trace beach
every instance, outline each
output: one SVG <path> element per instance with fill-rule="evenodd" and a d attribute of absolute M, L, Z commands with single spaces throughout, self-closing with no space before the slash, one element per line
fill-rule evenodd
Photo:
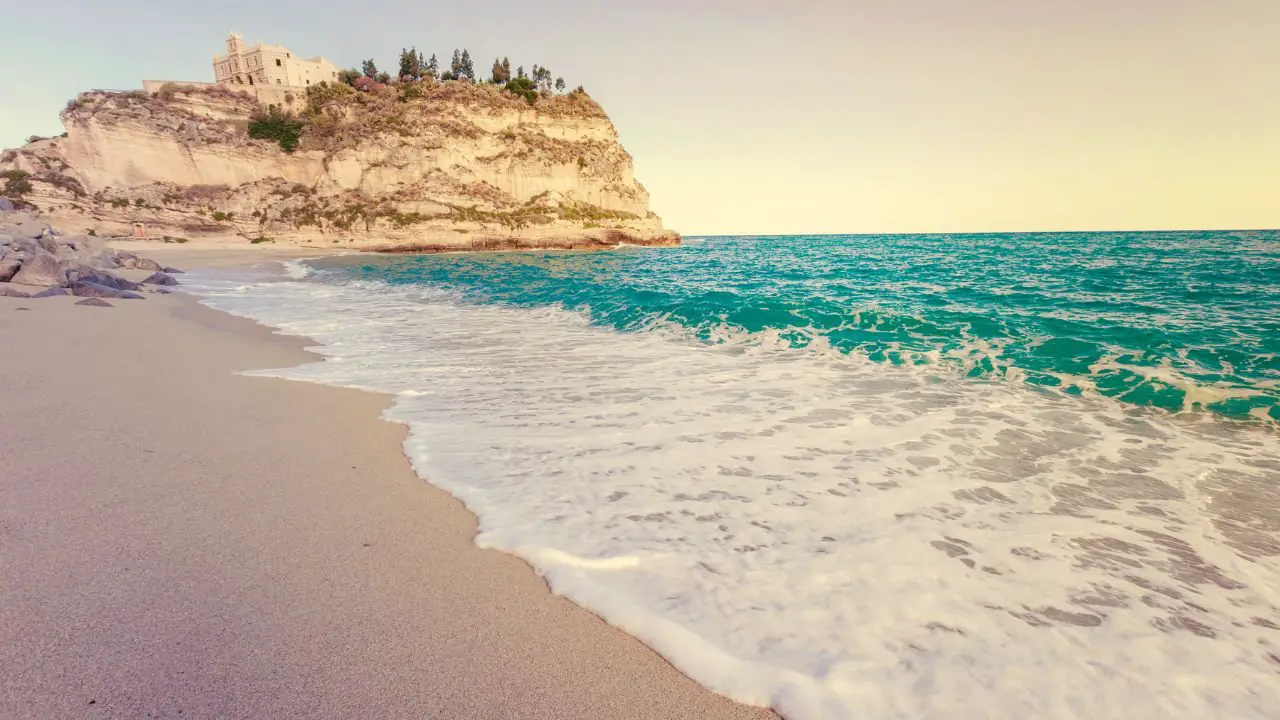
<path fill-rule="evenodd" d="M 436 718 L 771 718 L 769 711 L 735 704 L 695 684 L 645 645 L 567 600 L 553 595 L 530 567 L 514 556 L 475 547 L 475 519 L 456 499 L 415 476 L 401 449 L 405 427 L 378 419 L 390 397 L 367 392 L 237 374 L 243 370 L 290 367 L 313 359 L 306 339 L 281 336 L 258 324 L 200 306 L 190 295 L 174 294 L 100 308 L 74 305 L 77 298 L 0 299 L 0 456 L 0 716 L 8 718 L 90 717 L 301 718 L 431 717 Z M 250 262 L 283 253 L 147 246 L 148 254 L 179 267 Z"/>

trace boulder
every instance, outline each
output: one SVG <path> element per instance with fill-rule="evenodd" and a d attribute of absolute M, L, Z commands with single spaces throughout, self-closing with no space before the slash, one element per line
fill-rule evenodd
<path fill-rule="evenodd" d="M 17 259 L 0 257 L 0 282 L 8 283 L 19 270 L 21 266 L 21 261 Z"/>
<path fill-rule="evenodd" d="M 138 258 L 133 261 L 131 266 L 133 269 L 150 271 L 155 272 L 159 272 L 163 271 L 163 267 L 157 262 L 153 260 L 144 258 Z"/>
<path fill-rule="evenodd" d="M 36 293 L 31 296 L 33 299 L 37 299 L 60 296 L 67 296 L 71 295 L 71 291 L 65 288 L 49 288 Z"/>
<path fill-rule="evenodd" d="M 169 286 L 178 285 L 178 281 L 169 275 L 162 272 L 156 272 L 142 280 L 142 284 Z"/>
<path fill-rule="evenodd" d="M 26 214 L 18 212 L 10 215 L 0 220 L 0 233 L 14 238 L 37 239 L 45 235 L 50 229 L 49 225 Z"/>
<path fill-rule="evenodd" d="M 87 281 L 79 281 L 72 285 L 72 294 L 78 297 L 91 297 L 113 299 L 144 299 L 139 294 L 102 285 Z"/>
<path fill-rule="evenodd" d="M 31 298 L 30 294 L 16 289 L 6 284 L 0 284 L 0 297 Z"/>
<path fill-rule="evenodd" d="M 20 284 L 51 287 L 64 287 L 69 284 L 63 269 L 54 256 L 41 251 L 28 256 L 17 273 L 13 277 L 11 281 Z"/>
<path fill-rule="evenodd" d="M 89 297 L 74 303 L 77 305 L 100 307 L 114 307 L 110 304 L 98 297 Z"/>
<path fill-rule="evenodd" d="M 9 199 L 4 197 L 0 197 L 0 212 L 14 212 L 14 207 L 12 203 Z"/>
<path fill-rule="evenodd" d="M 140 288 L 139 284 L 125 279 L 107 270 L 95 268 L 82 264 L 77 264 L 69 267 L 64 266 L 68 282 L 73 285 L 78 282 L 90 282 L 119 290 L 136 290 Z"/>
<path fill-rule="evenodd" d="M 171 267 L 164 267 L 162 271 L 163 272 L 171 275 L 176 274 L 186 274 L 182 270 Z"/>

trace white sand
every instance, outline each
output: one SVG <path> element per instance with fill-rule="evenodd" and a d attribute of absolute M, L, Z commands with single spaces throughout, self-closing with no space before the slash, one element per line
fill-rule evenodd
<path fill-rule="evenodd" d="M 545 584 L 519 559 L 473 546 L 474 519 L 457 501 L 414 476 L 400 450 L 404 428 L 375 419 L 388 398 L 362 392 L 232 374 L 242 369 L 291 366 L 307 359 L 302 342 L 200 306 L 187 296 L 113 302 L 113 308 L 76 307 L 74 298 L 0 299 L 0 674 L 0 717 L 329 718 L 687 718 L 770 717 L 766 711 L 738 706 L 697 686 L 642 644 L 547 590 Z M 205 251 L 209 262 L 241 262 L 280 254 L 247 248 Z M 193 265 L 193 250 L 142 252 L 165 263 Z"/>

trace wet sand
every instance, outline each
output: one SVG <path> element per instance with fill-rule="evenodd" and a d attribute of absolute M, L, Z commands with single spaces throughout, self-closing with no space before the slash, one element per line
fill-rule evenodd
<path fill-rule="evenodd" d="M 549 591 L 530 568 L 514 557 L 474 547 L 475 519 L 458 501 L 415 476 L 400 450 L 405 428 L 376 419 L 390 398 L 364 392 L 233 374 L 242 369 L 292 366 L 309 359 L 304 340 L 276 336 L 264 327 L 199 306 L 190 296 L 174 295 L 113 302 L 114 308 L 78 307 L 70 297 L 35 300 L 0 298 L 0 644 L 0 716 L 7 718 L 95 717 L 294 718 L 761 718 L 772 713 L 735 704 L 698 686 L 639 642 Z M 247 249 L 208 252 L 201 264 L 237 263 L 281 254 Z M 192 250 L 148 247 L 144 253 L 165 263 L 194 265 Z"/>

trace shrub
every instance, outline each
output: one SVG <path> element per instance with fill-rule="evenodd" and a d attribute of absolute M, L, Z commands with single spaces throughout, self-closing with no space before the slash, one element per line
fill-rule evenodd
<path fill-rule="evenodd" d="M 227 213 L 220 211 L 215 211 L 212 216 L 212 219 L 216 222 L 222 222 L 229 221 L 233 219 L 234 215 L 233 213 Z"/>
<path fill-rule="evenodd" d="M 96 229 L 88 229 L 86 235 L 92 237 L 96 237 L 97 233 Z"/>
<path fill-rule="evenodd" d="M 127 198 L 116 198 L 111 200 L 111 205 L 117 208 L 128 207 L 130 203 Z"/>
<path fill-rule="evenodd" d="M 163 237 L 163 242 L 168 243 L 172 243 L 181 244 L 189 242 L 187 238 L 179 237 L 172 237 L 167 235 Z"/>
<path fill-rule="evenodd" d="M 24 171 L 15 169 L 0 173 L 0 176 L 6 180 L 3 194 L 11 199 L 17 200 L 21 200 L 24 195 L 33 189 L 29 179 L 29 175 Z"/>
<path fill-rule="evenodd" d="M 250 137 L 276 141 L 285 152 L 291 153 L 296 149 L 299 135 L 304 127 L 303 122 L 273 106 L 267 113 L 255 115 L 248 124 L 247 130 Z"/>
<path fill-rule="evenodd" d="M 526 77 L 517 77 L 506 84 L 504 88 L 509 93 L 523 98 L 531 105 L 536 103 L 538 96 L 538 92 L 537 85 L 530 79 Z"/>
<path fill-rule="evenodd" d="M 141 198 L 136 198 L 134 201 L 134 205 L 138 207 L 145 207 L 147 203 L 146 203 L 145 199 Z"/>
<path fill-rule="evenodd" d="M 275 243 L 274 239 L 267 237 L 260 236 L 250 240 L 250 244 Z"/>

